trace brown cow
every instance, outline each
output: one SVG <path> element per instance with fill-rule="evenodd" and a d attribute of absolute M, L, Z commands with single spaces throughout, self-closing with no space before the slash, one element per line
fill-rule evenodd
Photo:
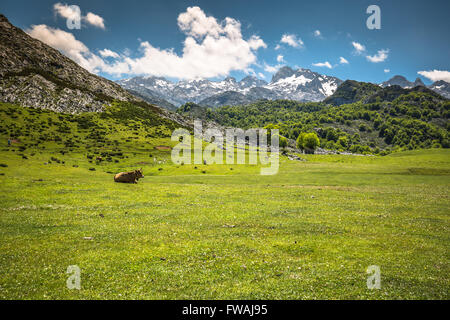
<path fill-rule="evenodd" d="M 119 173 L 114 176 L 114 180 L 115 182 L 128 183 L 137 183 L 137 182 L 139 179 L 144 177 L 142 170 L 142 167 L 141 169 L 132 171 L 130 172 L 123 172 Z"/>

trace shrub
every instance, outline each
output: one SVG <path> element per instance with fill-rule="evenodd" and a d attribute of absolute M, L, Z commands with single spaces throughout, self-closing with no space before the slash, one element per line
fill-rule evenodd
<path fill-rule="evenodd" d="M 343 136 L 339 137 L 339 138 L 337 142 L 338 145 L 345 149 L 347 149 L 349 142 L 348 143 L 348 138 L 346 136 Z"/>
<path fill-rule="evenodd" d="M 313 133 L 301 133 L 297 139 L 297 147 L 303 150 L 305 150 L 309 152 L 313 151 L 320 145 L 320 141 L 316 133 L 312 132 Z"/>
<path fill-rule="evenodd" d="M 288 141 L 286 137 L 280 136 L 279 145 L 280 148 L 286 148 L 288 144 Z"/>

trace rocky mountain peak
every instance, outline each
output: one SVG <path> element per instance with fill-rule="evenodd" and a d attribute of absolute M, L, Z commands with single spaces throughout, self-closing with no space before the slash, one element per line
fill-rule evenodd
<path fill-rule="evenodd" d="M 243 89 L 244 88 L 257 87 L 263 86 L 267 84 L 267 82 L 254 76 L 249 76 L 251 75 L 244 77 L 239 83 Z"/>
<path fill-rule="evenodd" d="M 414 86 L 420 86 L 418 85 L 422 86 L 426 86 L 425 85 L 419 77 L 414 81 Z"/>
<path fill-rule="evenodd" d="M 404 76 L 399 75 L 395 75 L 390 79 L 382 83 L 381 86 L 384 87 L 395 85 L 397 85 L 403 88 L 408 88 L 413 86 L 413 83 L 409 82 Z"/>
<path fill-rule="evenodd" d="M 231 76 L 227 77 L 223 80 L 226 82 L 236 83 L 236 79 L 233 77 L 229 77 Z"/>
<path fill-rule="evenodd" d="M 286 78 L 292 76 L 295 72 L 293 69 L 288 66 L 285 66 L 281 68 L 273 75 L 271 82 L 272 83 L 277 82 L 278 80 Z"/>
<path fill-rule="evenodd" d="M 400 75 L 397 75 L 379 85 L 382 87 L 386 87 L 396 85 L 402 88 L 406 89 L 413 88 L 419 86 L 426 87 L 434 91 L 447 98 L 450 98 L 450 85 L 444 81 L 437 81 L 430 85 L 431 86 L 426 86 L 423 82 L 419 77 L 413 82 L 408 81 L 405 77 Z"/>
<path fill-rule="evenodd" d="M 438 80 L 429 86 L 430 89 L 433 90 L 448 99 L 450 99 L 450 83 L 447 82 L 443 80 Z"/>

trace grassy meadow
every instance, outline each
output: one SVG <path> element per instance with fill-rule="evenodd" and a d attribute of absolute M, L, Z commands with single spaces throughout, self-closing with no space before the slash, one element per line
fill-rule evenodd
<path fill-rule="evenodd" d="M 7 105 L 1 105 L 2 120 L 0 148 L 0 299 L 449 299 L 450 217 L 450 149 L 432 149 L 396 153 L 386 156 L 302 155 L 308 161 L 293 161 L 281 156 L 279 174 L 272 176 L 261 176 L 257 165 L 176 165 L 170 163 L 170 150 L 157 150 L 154 146 L 174 144 L 167 136 L 169 125 L 156 128 L 145 127 L 143 122 L 136 124 L 136 139 L 131 139 L 119 117 L 87 119 L 90 124 L 82 127 L 84 122 L 67 115 L 48 121 L 55 114 L 18 108 L 19 116 Z M 113 173 L 141 168 L 146 176 L 136 184 L 118 184 L 113 182 Z M 81 270 L 81 290 L 69 290 L 66 286 L 68 265 L 78 265 Z M 366 268 L 377 264 L 381 270 L 381 290 L 368 290 Z M 50 141 L 41 136 L 56 136 L 63 124 L 68 127 L 64 140 Z M 19 132 L 20 142 L 7 146 L 7 136 Z M 105 133 L 106 141 L 91 139 L 92 130 Z M 46 122 L 41 131 L 31 128 L 26 127 Z M 156 129 L 160 137 L 145 133 Z"/>

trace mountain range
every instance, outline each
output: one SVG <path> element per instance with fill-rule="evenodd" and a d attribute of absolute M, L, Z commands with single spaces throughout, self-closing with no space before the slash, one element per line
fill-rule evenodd
<path fill-rule="evenodd" d="M 284 99 L 305 102 L 321 101 L 332 95 L 343 81 L 335 77 L 325 75 L 302 68 L 295 70 L 285 65 L 275 73 L 269 83 L 254 76 L 248 76 L 239 81 L 232 77 L 228 77 L 220 81 L 211 81 L 206 79 L 188 80 L 173 82 L 165 78 L 152 76 L 144 77 L 140 76 L 118 81 L 121 86 L 143 99 L 171 110 L 176 110 L 177 106 L 191 101 L 202 106 L 215 108 L 224 105 L 242 105 L 252 103 L 259 100 L 271 100 Z M 418 77 L 414 82 L 408 81 L 405 77 L 397 75 L 377 86 L 386 87 L 396 85 L 406 89 L 422 86 L 427 87 Z M 450 99 L 450 84 L 442 80 L 431 84 L 428 88 Z"/>
<path fill-rule="evenodd" d="M 450 84 L 442 80 L 437 81 L 428 86 L 425 85 L 419 77 L 413 82 L 408 81 L 404 76 L 397 75 L 386 81 L 380 84 L 381 87 L 386 87 L 394 85 L 397 85 L 405 89 L 409 89 L 413 88 L 417 86 L 423 86 L 428 88 L 436 92 L 446 98 L 450 99 Z"/>
<path fill-rule="evenodd" d="M 162 77 L 136 77 L 118 81 L 121 86 L 151 101 L 155 99 L 163 99 L 173 105 L 178 106 L 187 102 L 193 102 L 203 106 L 216 107 L 226 104 L 234 105 L 248 103 L 263 99 L 273 100 L 278 99 L 287 99 L 299 101 L 320 101 L 332 94 L 343 81 L 335 77 L 324 75 L 302 68 L 295 70 L 286 66 L 279 69 L 273 76 L 269 83 L 254 76 L 248 76 L 239 81 L 232 77 L 228 77 L 221 81 L 211 81 L 206 79 L 184 80 L 175 83 Z"/>

